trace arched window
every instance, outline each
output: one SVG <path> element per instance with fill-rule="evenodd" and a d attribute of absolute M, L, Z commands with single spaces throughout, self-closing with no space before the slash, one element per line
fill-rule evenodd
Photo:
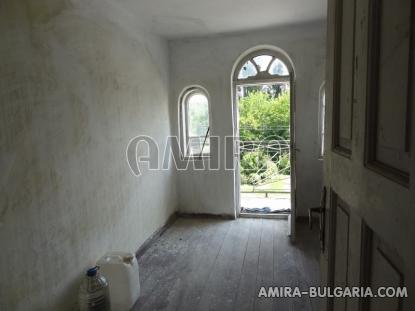
<path fill-rule="evenodd" d="M 285 81 L 290 81 L 290 71 L 287 67 L 286 62 L 282 55 L 277 55 L 271 51 L 263 50 L 265 51 L 258 51 L 249 55 L 243 59 L 238 67 L 236 68 L 234 80 L 235 82 L 245 84 L 245 83 L 254 82 Z"/>
<path fill-rule="evenodd" d="M 210 126 L 209 97 L 206 91 L 200 87 L 195 87 L 191 87 L 186 89 L 181 97 L 180 104 L 181 143 L 182 153 L 185 157 L 202 157 L 210 155 Z"/>
<path fill-rule="evenodd" d="M 255 212 L 257 208 L 266 206 L 270 213 L 278 211 L 286 212 L 295 207 L 295 190 L 292 186 L 295 181 L 295 159 L 294 154 L 295 138 L 293 90 L 295 77 L 293 65 L 288 55 L 283 51 L 277 48 L 264 46 L 264 48 L 252 49 L 239 58 L 232 73 L 233 108 L 234 152 L 239 157 L 234 157 L 235 171 L 235 204 L 238 214 L 238 209 L 243 213 Z M 252 193 L 262 193 L 267 192 L 265 200 L 260 202 L 252 200 Z M 268 197 L 268 193 L 285 193 L 275 201 L 275 197 Z"/>
<path fill-rule="evenodd" d="M 294 77 L 294 72 L 291 61 L 285 53 L 270 49 L 261 49 L 252 52 L 241 58 L 235 68 L 233 75 L 234 98 L 236 105 L 234 106 L 236 119 L 234 121 L 234 128 L 237 128 L 239 133 L 236 133 L 241 141 L 247 137 L 254 137 L 258 138 L 258 134 L 247 133 L 253 130 L 258 131 L 263 131 L 262 136 L 266 135 L 275 139 L 285 137 L 287 141 L 283 144 L 286 151 L 290 149 L 290 133 L 293 133 L 294 128 L 291 124 L 291 108 L 292 94 L 291 87 Z M 251 95 L 250 103 L 256 102 L 257 107 L 264 105 L 261 109 L 268 109 L 264 103 L 268 100 L 273 101 L 278 99 L 288 105 L 286 108 L 273 106 L 275 111 L 268 116 L 264 116 L 264 120 L 258 120 L 254 122 L 252 118 L 247 123 L 247 104 L 239 105 L 242 99 Z M 268 124 L 265 120 L 269 121 L 274 117 L 282 112 L 283 109 L 285 111 L 284 118 L 285 122 L 280 119 Z M 252 94 L 256 92 L 268 94 L 258 102 L 258 99 Z M 252 112 L 248 112 L 258 117 L 260 113 Z M 243 124 L 236 124 L 243 119 Z"/>

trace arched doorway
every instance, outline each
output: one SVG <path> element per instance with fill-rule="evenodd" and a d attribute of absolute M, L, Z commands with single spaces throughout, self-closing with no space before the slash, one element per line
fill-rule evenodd
<path fill-rule="evenodd" d="M 295 205 L 295 153 L 293 152 L 295 144 L 294 119 L 294 69 L 291 61 L 286 53 L 274 47 L 267 47 L 254 49 L 246 52 L 236 62 L 232 75 L 233 106 L 235 145 L 235 204 L 236 214 L 243 216 L 251 216 L 282 217 L 293 216 L 290 224 L 294 225 Z M 293 225 L 290 233 L 294 233 Z"/>

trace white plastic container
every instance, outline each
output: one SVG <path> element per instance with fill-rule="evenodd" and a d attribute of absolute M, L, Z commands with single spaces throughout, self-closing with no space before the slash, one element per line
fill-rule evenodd
<path fill-rule="evenodd" d="M 130 310 L 139 297 L 140 292 L 138 263 L 134 254 L 123 252 L 109 252 L 96 263 L 100 268 L 100 272 L 108 280 L 111 306 L 111 310 L 122 311 Z"/>

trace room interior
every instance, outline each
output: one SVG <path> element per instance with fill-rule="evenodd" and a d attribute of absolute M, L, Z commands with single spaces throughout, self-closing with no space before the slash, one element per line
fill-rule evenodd
<path fill-rule="evenodd" d="M 412 310 L 415 300 L 414 238 L 415 200 L 412 177 L 415 167 L 411 146 L 414 142 L 413 76 L 414 66 L 414 5 L 411 0 L 373 0 L 351 1 L 329 0 L 194 1 L 128 0 L 5 0 L 0 2 L 0 177 L 0 310 L 79 310 L 79 288 L 87 270 L 108 252 L 121 251 L 133 254 L 138 263 L 140 293 L 131 310 Z M 286 93 L 289 140 L 284 140 L 290 172 L 286 192 L 290 195 L 281 212 L 244 214 L 241 194 L 249 188 L 244 183 L 243 154 L 252 150 L 241 148 L 242 115 L 240 86 L 262 86 L 260 92 L 271 92 L 264 85 L 272 83 L 278 86 L 274 100 Z M 294 297 L 261 298 L 260 287 L 307 287 L 316 286 L 406 287 L 407 297 L 372 298 Z M 250 184 L 259 198 L 276 198 L 280 192 L 266 187 L 266 167 Z M 204 113 L 195 135 L 193 113 Z M 201 102 L 204 110 L 190 111 L 194 97 Z M 263 68 L 252 59 L 266 55 L 269 59 Z M 273 70 L 273 62 L 281 62 L 284 71 Z M 270 159 L 266 163 L 277 172 L 281 168 Z"/>

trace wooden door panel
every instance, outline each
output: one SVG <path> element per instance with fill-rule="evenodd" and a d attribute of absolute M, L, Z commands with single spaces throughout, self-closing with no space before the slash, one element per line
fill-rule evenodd
<path fill-rule="evenodd" d="M 349 232 L 350 222 L 349 209 L 346 204 L 340 199 L 334 191 L 331 191 L 331 216 L 330 214 L 331 239 L 329 248 L 330 252 L 330 271 L 331 275 L 330 278 L 332 287 L 344 287 L 348 285 L 349 237 Z M 334 298 L 330 303 L 330 310 L 341 311 L 346 310 L 346 300 L 343 298 Z"/>
<path fill-rule="evenodd" d="M 344 155 L 349 155 L 351 152 L 351 147 L 353 120 L 353 102 L 354 82 L 353 78 L 354 74 L 354 58 L 355 8 L 355 1 L 339 1 L 336 2 L 336 16 L 338 19 L 336 23 L 336 42 L 337 42 L 335 58 L 335 71 L 336 71 L 334 84 L 334 108 L 333 112 L 334 116 L 333 121 L 333 149 Z"/>
<path fill-rule="evenodd" d="M 324 184 L 330 192 L 326 233 L 327 251 L 322 254 L 322 283 L 329 286 L 371 286 L 374 292 L 378 286 L 407 286 L 408 298 L 337 299 L 325 298 L 321 310 L 398 311 L 411 311 L 415 305 L 415 275 L 413 264 L 415 260 L 415 232 L 414 228 L 415 208 L 414 182 L 411 178 L 415 173 L 415 160 L 413 150 L 415 139 L 413 123 L 415 112 L 413 108 L 415 75 L 415 47 L 414 43 L 415 29 L 415 0 L 328 0 L 326 107 L 326 128 L 324 164 Z"/>
<path fill-rule="evenodd" d="M 388 246 L 364 223 L 363 226 L 364 247 L 362 249 L 362 259 L 361 272 L 362 278 L 361 283 L 372 288 L 374 291 L 381 287 L 404 287 L 404 276 L 400 267 L 402 264 L 397 255 L 392 252 Z M 361 311 L 400 311 L 403 303 L 402 298 L 392 297 L 394 298 L 384 298 L 377 297 L 373 298 L 361 298 Z"/>
<path fill-rule="evenodd" d="M 410 109 L 412 98 L 412 64 L 411 60 L 412 48 L 412 0 L 370 0 L 369 33 L 368 89 L 367 104 L 367 136 L 366 140 L 367 148 L 366 163 L 368 167 L 407 186 L 409 182 L 410 151 Z"/>

